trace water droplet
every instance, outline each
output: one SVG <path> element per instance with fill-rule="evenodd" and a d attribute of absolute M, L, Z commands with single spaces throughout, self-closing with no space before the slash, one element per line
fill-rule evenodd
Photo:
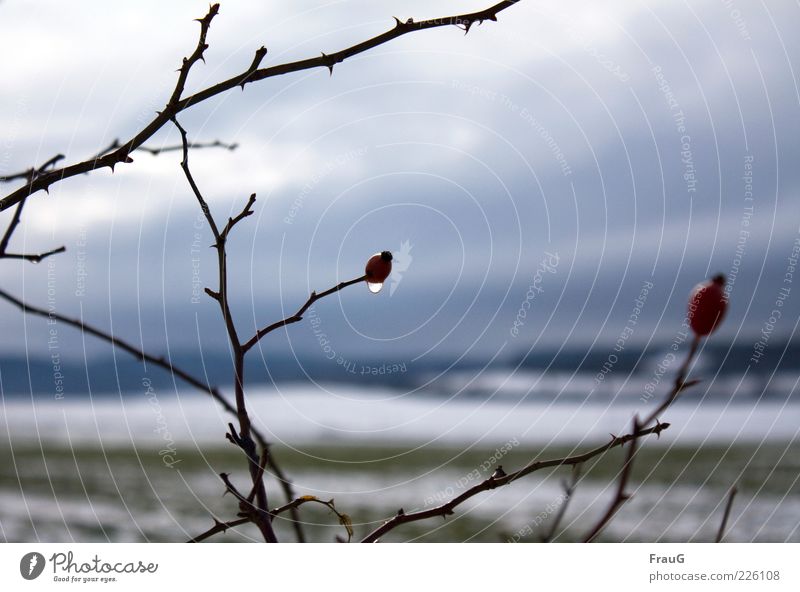
<path fill-rule="evenodd" d="M 383 287 L 383 283 L 373 283 L 367 282 L 367 284 L 368 288 L 371 293 L 376 294 L 381 291 L 382 287 Z"/>

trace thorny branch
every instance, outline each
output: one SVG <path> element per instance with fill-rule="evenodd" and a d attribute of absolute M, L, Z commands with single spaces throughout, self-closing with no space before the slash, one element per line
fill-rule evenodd
<path fill-rule="evenodd" d="M 317 57 L 263 68 L 259 67 L 267 53 L 266 48 L 262 47 L 256 50 L 253 61 L 244 72 L 182 99 L 189 71 L 196 62 L 203 59 L 203 53 L 208 47 L 206 37 L 212 20 L 219 13 L 219 4 L 212 5 L 206 15 L 199 20 L 201 28 L 198 43 L 192 55 L 184 59 L 180 68 L 175 88 L 163 110 L 157 113 L 154 119 L 134 136 L 112 151 L 69 166 L 49 171 L 28 180 L 25 185 L 10 193 L 0 201 L 0 211 L 8 209 L 35 192 L 46 190 L 53 184 L 74 176 L 105 167 L 114 168 L 116 164 L 133 162 L 129 155 L 153 136 L 181 111 L 219 94 L 238 87 L 244 88 L 246 84 L 286 74 L 322 67 L 326 68 L 332 73 L 334 65 L 409 33 L 442 27 L 454 26 L 468 32 L 473 25 L 487 21 L 496 21 L 500 12 L 516 4 L 520 0 L 503 0 L 481 11 L 419 21 L 395 19 L 395 26 L 382 34 L 330 54 L 323 53 Z"/>
<path fill-rule="evenodd" d="M 323 500 L 311 495 L 305 495 L 292 500 L 288 503 L 271 510 L 269 514 L 276 516 L 289 511 L 294 512 L 301 506 L 308 503 L 315 503 L 323 505 L 336 514 L 340 524 L 345 527 L 348 537 L 347 542 L 350 542 L 353 535 L 352 521 L 349 515 L 339 511 L 336 507 L 333 499 L 329 500 Z M 187 541 L 188 543 L 199 542 L 219 533 L 223 533 L 229 528 L 245 524 L 251 522 L 250 517 L 246 517 L 226 522 L 221 522 L 215 519 L 214 524 L 211 528 L 201 534 L 194 537 Z M 226 474 L 226 488 L 229 484 Z M 249 497 L 247 501 L 253 502 Z"/>
<path fill-rule="evenodd" d="M 365 537 L 361 542 L 376 542 L 384 535 L 400 525 L 434 517 L 445 517 L 454 513 L 455 507 L 477 494 L 506 485 L 535 471 L 550 467 L 577 465 L 603 453 L 612 448 L 630 443 L 623 468 L 621 471 L 615 496 L 610 507 L 586 537 L 587 542 L 593 540 L 613 517 L 621 506 L 629 497 L 626 491 L 632 469 L 637 442 L 640 438 L 652 434 L 658 435 L 671 424 L 658 422 L 658 416 L 670 406 L 686 388 L 698 383 L 698 380 L 687 381 L 686 378 L 699 346 L 700 337 L 695 335 L 686 358 L 677 373 L 673 388 L 662 403 L 642 421 L 634 417 L 632 432 L 622 437 L 615 436 L 606 444 L 580 455 L 546 461 L 533 461 L 518 471 L 509 474 L 493 475 L 447 502 L 437 507 L 407 514 L 401 511 Z M 646 427 L 655 421 L 656 426 Z"/>
<path fill-rule="evenodd" d="M 687 382 L 687 376 L 698 350 L 701 337 L 695 334 L 691 342 L 689 350 L 677 373 L 671 390 L 662 403 L 641 422 L 637 416 L 633 417 L 634 431 L 650 424 L 655 420 L 658 426 L 658 418 L 668 407 L 672 405 L 682 392 L 688 388 L 700 382 L 697 378 Z M 600 533 L 611 520 L 622 505 L 630 498 L 630 494 L 626 493 L 626 488 L 632 471 L 637 442 L 631 441 L 625 462 L 619 474 L 618 483 L 615 495 L 607 511 L 585 537 L 585 542 L 593 542 Z"/>
<path fill-rule="evenodd" d="M 669 406 L 671 406 L 683 391 L 699 383 L 700 379 L 686 380 L 687 376 L 698 350 L 700 340 L 700 336 L 694 335 L 689 351 L 678 371 L 671 391 L 660 405 L 641 421 L 641 425 L 645 426 L 657 420 L 658 416 L 662 414 Z"/>
<path fill-rule="evenodd" d="M 231 151 L 235 150 L 240 146 L 236 143 L 225 143 L 219 140 L 211 142 L 189 142 L 189 149 L 221 148 Z M 151 147 L 142 145 L 136 148 L 137 151 L 143 151 L 155 156 L 168 152 L 183 151 L 183 144 L 177 145 L 173 145 L 161 147 Z M 92 157 L 96 159 L 113 151 L 122 146 L 118 138 L 111 142 L 111 144 Z"/>
<path fill-rule="evenodd" d="M 59 161 L 65 158 L 64 154 L 59 154 L 49 160 L 39 168 L 32 168 L 0 177 L 0 183 L 5 183 L 12 182 L 16 180 L 25 180 L 30 184 L 31 180 L 39 176 L 46 170 L 52 167 Z M 231 151 L 235 150 L 239 147 L 238 143 L 226 143 L 219 140 L 215 140 L 211 142 L 190 142 L 189 147 L 192 149 L 200 149 L 219 148 Z M 183 145 L 172 145 L 160 147 L 152 147 L 143 145 L 136 148 L 137 151 L 143 151 L 155 156 L 168 152 L 179 151 L 183 149 Z M 93 156 L 92 159 L 96 159 L 121 147 L 122 146 L 118 138 L 111 142 L 108 146 Z"/>
<path fill-rule="evenodd" d="M 665 423 L 660 423 L 653 427 L 643 429 L 621 436 L 615 436 L 607 443 L 582 454 L 561 458 L 542 461 L 532 461 L 520 469 L 510 473 L 495 474 L 463 492 L 449 501 L 436 507 L 411 513 L 399 512 L 365 537 L 361 542 L 368 543 L 377 541 L 383 536 L 400 525 L 436 517 L 446 517 L 453 514 L 456 507 L 477 494 L 510 484 L 520 478 L 537 471 L 548 468 L 575 465 L 583 463 L 611 449 L 652 434 L 658 435 L 671 424 Z"/>
<path fill-rule="evenodd" d="M 198 543 L 219 533 L 223 533 L 229 529 L 240 525 L 247 524 L 251 522 L 250 518 L 242 518 L 226 522 L 221 522 L 215 519 L 215 522 L 213 527 L 199 535 L 192 538 L 187 541 L 189 543 Z"/>

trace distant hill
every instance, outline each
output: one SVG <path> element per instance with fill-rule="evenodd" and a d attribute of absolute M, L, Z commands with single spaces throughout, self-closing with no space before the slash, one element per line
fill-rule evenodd
<path fill-rule="evenodd" d="M 544 370 L 553 375 L 575 374 L 587 380 L 596 376 L 610 360 L 614 360 L 613 377 L 618 380 L 634 373 L 637 381 L 644 382 L 668 350 L 668 344 L 660 344 L 645 349 L 628 344 L 623 352 L 616 352 L 609 345 L 597 346 L 589 350 L 548 348 L 525 354 L 521 353 L 490 364 L 485 360 L 468 359 L 455 362 L 441 358 L 425 358 L 421 360 L 374 360 L 363 358 L 344 360 L 329 360 L 320 355 L 307 358 L 273 356 L 264 361 L 254 354 L 248 362 L 245 374 L 249 385 L 297 382 L 341 382 L 362 385 L 372 384 L 407 389 L 424 385 L 430 391 L 453 388 L 447 378 L 457 375 L 471 377 L 487 370 L 499 375 L 539 373 Z M 101 395 L 141 391 L 144 377 L 153 387 L 166 392 L 188 388 L 160 367 L 145 364 L 119 352 L 115 360 L 112 356 L 92 358 L 87 365 L 77 361 L 65 361 L 57 368 L 49 358 L 3 356 L 0 360 L 0 387 L 4 396 L 55 395 L 56 379 L 60 379 L 64 394 Z M 729 345 L 710 342 L 703 350 L 697 371 L 728 378 L 742 376 L 752 352 L 752 344 Z M 232 384 L 230 359 L 226 352 L 204 353 L 181 352 L 171 358 L 175 365 L 217 386 L 228 387 Z M 765 377 L 778 367 L 781 374 L 800 375 L 800 344 L 772 343 L 757 365 L 751 365 L 750 377 Z"/>

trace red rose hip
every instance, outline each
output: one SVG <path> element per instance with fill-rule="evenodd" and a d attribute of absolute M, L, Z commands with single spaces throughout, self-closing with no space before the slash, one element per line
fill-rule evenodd
<path fill-rule="evenodd" d="M 688 316 L 692 330 L 700 337 L 708 335 L 718 327 L 724 316 L 727 308 L 727 301 L 724 290 L 726 281 L 724 275 L 718 274 L 712 278 L 695 286 L 690 295 L 688 307 Z"/>
<path fill-rule="evenodd" d="M 365 273 L 368 289 L 373 293 L 378 293 L 381 289 L 385 280 L 391 274 L 393 255 L 388 251 L 374 254 L 368 261 L 365 269 Z"/>

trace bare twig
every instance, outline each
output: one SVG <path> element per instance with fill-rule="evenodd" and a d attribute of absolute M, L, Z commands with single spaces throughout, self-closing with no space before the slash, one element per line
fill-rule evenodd
<path fill-rule="evenodd" d="M 366 281 L 366 274 L 364 276 L 340 283 L 333 287 L 320 293 L 312 292 L 307 300 L 295 314 L 282 320 L 271 324 L 257 331 L 255 335 L 243 345 L 243 349 L 246 353 L 265 336 L 271 332 L 279 328 L 302 320 L 304 314 L 313 303 L 320 299 L 335 293 L 349 286 Z"/>
<path fill-rule="evenodd" d="M 449 501 L 439 506 L 425 510 L 408 513 L 401 512 L 386 521 L 379 527 L 367 535 L 361 542 L 368 543 L 377 541 L 387 533 L 403 524 L 424 520 L 435 517 L 445 517 L 453 514 L 456 507 L 479 493 L 507 485 L 518 479 L 536 471 L 552 467 L 571 466 L 583 463 L 611 449 L 652 434 L 658 435 L 671 424 L 665 423 L 660 423 L 655 426 L 638 430 L 622 436 L 615 436 L 605 444 L 582 454 L 556 459 L 541 461 L 532 461 L 519 470 L 499 477 L 494 475 L 468 489 Z"/>
<path fill-rule="evenodd" d="M 46 318 L 51 318 L 85 332 L 111 344 L 138 359 L 162 368 L 181 380 L 212 397 L 229 413 L 236 417 L 237 413 L 236 409 L 227 399 L 218 387 L 212 386 L 175 365 L 164 357 L 155 356 L 146 352 L 119 338 L 86 323 L 81 319 L 72 318 L 41 308 L 29 305 L 0 288 L 0 297 L 21 309 L 24 313 Z M 278 481 L 287 500 L 295 499 L 295 493 L 291 483 L 270 451 L 266 456 L 266 465 Z M 262 450 L 269 450 L 270 445 L 262 433 L 255 428 L 251 427 L 252 433 Z M 293 512 L 293 524 L 298 541 L 303 542 L 305 538 L 298 514 Z"/>
<path fill-rule="evenodd" d="M 626 491 L 633 465 L 633 462 L 636 451 L 637 439 L 632 439 L 628 447 L 628 452 L 621 470 L 615 495 L 608 509 L 586 536 L 583 542 L 593 542 L 600 533 L 613 518 L 621 506 L 630 499 L 630 495 Z M 633 423 L 633 432 L 636 433 L 641 429 L 641 424 L 639 423 L 638 416 L 634 416 Z"/>
<path fill-rule="evenodd" d="M 231 151 L 235 150 L 240 146 L 236 143 L 225 143 L 219 140 L 211 142 L 189 142 L 189 149 L 221 148 Z M 155 156 L 168 152 L 182 151 L 184 145 L 178 144 L 161 147 L 139 146 L 134 150 L 139 151 L 143 151 Z M 122 146 L 118 138 L 111 142 L 108 146 L 93 156 L 92 159 L 97 159 L 121 147 Z"/>
<path fill-rule="evenodd" d="M 18 203 L 8 227 L 0 242 L 0 258 L 15 259 L 22 259 L 37 263 L 46 257 L 66 251 L 65 245 L 44 253 L 38 254 L 16 254 L 7 252 L 8 245 L 13 234 L 20 222 L 22 212 L 27 200 L 24 199 Z"/>
<path fill-rule="evenodd" d="M 334 500 L 322 500 L 312 495 L 304 495 L 284 505 L 274 509 L 270 512 L 274 517 L 288 510 L 296 509 L 307 503 L 315 503 L 323 505 L 330 509 L 338 518 L 341 525 L 345 527 L 348 537 L 347 542 L 351 541 L 353 534 L 352 521 L 349 515 L 341 512 L 335 507 Z"/>
<path fill-rule="evenodd" d="M 192 174 L 189 165 L 189 144 L 186 131 L 173 115 L 172 121 L 180 133 L 182 141 L 182 156 L 181 167 L 190 186 L 213 233 L 218 260 L 218 291 L 206 290 L 219 305 L 234 358 L 234 386 L 236 413 L 239 425 L 238 436 L 232 428 L 229 439 L 240 447 L 247 457 L 249 470 L 254 488 L 257 511 L 251 516 L 261 531 L 266 542 L 278 542 L 271 524 L 271 517 L 267 511 L 268 505 L 266 490 L 262 479 L 263 473 L 256 444 L 251 437 L 252 427 L 246 405 L 244 393 L 244 353 L 230 309 L 228 295 L 227 258 L 226 245 L 228 232 L 236 223 L 251 213 L 250 206 L 255 202 L 255 193 L 251 196 L 242 213 L 234 219 L 230 219 L 221 233 L 215 219 Z M 202 51 L 206 47 L 204 41 L 208 24 L 201 20 L 203 27 L 198 48 L 190 58 L 185 59 L 181 72 L 187 74 L 192 64 L 202 57 Z M 207 18 L 208 23 L 219 8 L 215 4 Z M 179 97 L 180 93 L 176 90 L 173 98 Z M 178 86 L 182 89 L 180 80 Z"/>
<path fill-rule="evenodd" d="M 183 61 L 175 88 L 164 109 L 146 126 L 130 139 L 112 151 L 95 158 L 54 170 L 38 176 L 0 200 L 0 211 L 10 208 L 26 197 L 64 179 L 105 167 L 113 169 L 117 163 L 132 162 L 128 155 L 141 146 L 180 112 L 212 97 L 237 87 L 243 88 L 246 84 L 285 74 L 322 67 L 333 70 L 334 65 L 409 33 L 442 27 L 455 26 L 468 32 L 471 27 L 484 21 L 496 21 L 498 13 L 516 4 L 519 0 L 503 0 L 481 11 L 419 21 L 395 19 L 395 26 L 382 34 L 330 54 L 323 53 L 317 57 L 264 68 L 258 68 L 266 53 L 266 49 L 262 47 L 257 50 L 251 64 L 244 72 L 185 98 L 181 98 L 189 71 L 194 64 L 203 58 L 203 53 L 207 47 L 206 36 L 212 20 L 219 11 L 219 4 L 212 5 L 205 17 L 199 20 L 201 27 L 198 43 L 193 54 Z"/>
<path fill-rule="evenodd" d="M 172 364 L 169 360 L 149 354 L 125 341 L 84 322 L 82 319 L 72 318 L 50 311 L 30 305 L 24 302 L 0 288 L 0 297 L 19 308 L 26 314 L 55 319 L 60 322 L 77 328 L 86 333 L 108 342 L 114 346 L 130 354 L 137 359 L 151 363 L 164 369 L 194 387 L 208 394 L 218 402 L 227 411 L 235 416 L 236 410 L 217 387 L 210 386 L 205 382 Z"/>
<path fill-rule="evenodd" d="M 724 537 L 727 528 L 727 524 L 730 516 L 734 499 L 738 491 L 737 486 L 733 485 L 729 490 L 725 507 L 722 519 L 715 540 L 716 543 L 721 543 Z"/>
<path fill-rule="evenodd" d="M 241 448 L 247 456 L 253 487 L 247 499 L 249 503 L 254 502 L 259 512 L 253 515 L 254 519 L 267 523 L 259 525 L 268 542 L 277 542 L 271 524 L 271 516 L 267 511 L 267 496 L 263 481 L 264 464 L 269 453 L 265 447 L 259 456 L 256 445 L 251 438 L 252 427 L 246 404 L 244 390 L 244 359 L 247 352 L 260 339 L 275 328 L 300 320 L 303 314 L 316 300 L 339 291 L 345 287 L 365 280 L 366 276 L 340 284 L 319 294 L 313 293 L 293 317 L 274 324 L 259 332 L 245 344 L 241 343 L 231 313 L 228 295 L 227 266 L 227 240 L 232 229 L 245 218 L 253 214 L 252 208 L 256 200 L 256 195 L 252 194 L 238 215 L 229 218 L 224 227 L 220 229 L 191 171 L 189 164 L 189 147 L 188 134 L 174 116 L 172 121 L 180 133 L 182 141 L 182 156 L 181 167 L 189 185 L 212 231 L 218 258 L 218 287 L 216 291 L 206 288 L 207 294 L 218 302 L 234 357 L 234 379 L 236 415 L 239 421 L 238 433 L 232 426 L 227 438 Z M 302 538 L 302 534 L 298 529 L 298 538 Z M 293 513 L 297 507 L 291 507 Z"/>
<path fill-rule="evenodd" d="M 252 522 L 249 518 L 241 518 L 239 519 L 226 522 L 221 522 L 215 519 L 215 523 L 213 527 L 199 535 L 193 537 L 186 542 L 190 543 L 198 543 L 219 533 L 223 533 L 229 529 L 238 526 Z"/>
<path fill-rule="evenodd" d="M 573 496 L 579 482 L 582 464 L 575 464 L 573 468 L 571 479 L 563 483 L 564 497 L 556 515 L 553 520 L 546 534 L 541 537 L 541 541 L 547 543 L 551 542 L 555 537 L 558 529 L 566 513 L 567 508 Z"/>
<path fill-rule="evenodd" d="M 638 420 L 638 416 L 634 416 L 634 432 L 648 425 L 654 421 L 659 425 L 658 416 L 671 406 L 682 392 L 688 388 L 700 382 L 698 379 L 687 381 L 687 376 L 698 350 L 701 336 L 694 334 L 686 357 L 679 368 L 671 390 L 660 405 L 647 416 L 643 421 Z M 619 509 L 630 497 L 625 491 L 631 475 L 637 443 L 632 440 L 625 462 L 619 476 L 617 490 L 610 506 L 606 512 L 585 537 L 585 542 L 592 542 L 613 518 Z"/>
<path fill-rule="evenodd" d="M 52 255 L 61 253 L 66 251 L 66 246 L 62 246 L 55 249 L 45 252 L 37 254 L 28 254 L 6 253 L 7 252 L 0 253 L 0 258 L 24 260 L 35 263 L 39 263 L 44 259 Z"/>
<path fill-rule="evenodd" d="M 38 176 L 44 173 L 48 169 L 54 166 L 61 160 L 65 158 L 63 154 L 57 154 L 38 168 L 33 167 L 24 171 L 9 174 L 4 176 L 0 176 L 0 183 L 7 182 L 11 182 L 17 180 L 25 180 L 30 182 Z"/>
<path fill-rule="evenodd" d="M 263 449 L 261 453 L 258 467 L 258 471 L 255 479 L 256 483 L 260 483 L 264 473 L 265 468 L 269 455 L 268 449 Z M 247 498 L 248 501 L 252 503 L 256 496 L 258 491 L 258 487 L 254 485 L 250 493 Z"/>

